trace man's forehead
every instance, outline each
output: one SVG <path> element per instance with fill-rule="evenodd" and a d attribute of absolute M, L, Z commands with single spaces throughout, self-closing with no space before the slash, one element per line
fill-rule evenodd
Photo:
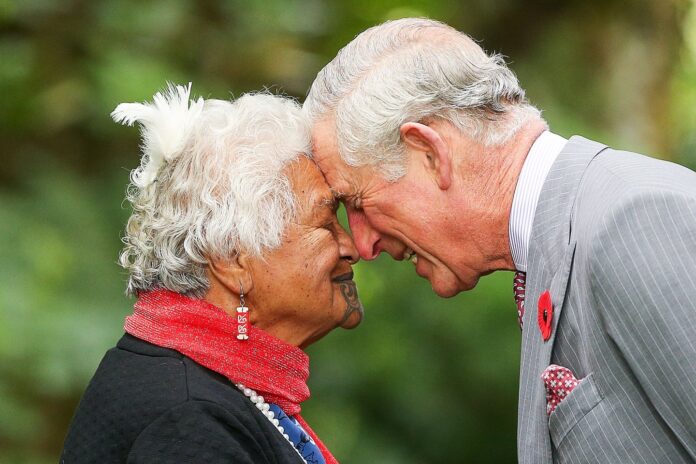
<path fill-rule="evenodd" d="M 332 194 L 334 201 L 338 201 L 339 200 L 345 196 L 345 194 L 344 194 L 338 190 L 333 188 L 330 189 L 330 190 Z"/>
<path fill-rule="evenodd" d="M 338 156 L 338 144 L 335 126 L 333 119 L 323 119 L 314 124 L 312 131 L 312 149 L 315 156 L 321 159 Z"/>

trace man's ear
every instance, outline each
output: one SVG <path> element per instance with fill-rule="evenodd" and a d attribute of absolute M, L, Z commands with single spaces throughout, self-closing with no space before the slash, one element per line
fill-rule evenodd
<path fill-rule="evenodd" d="M 210 276 L 223 287 L 233 294 L 239 296 L 242 292 L 246 295 L 253 289 L 253 281 L 249 267 L 249 257 L 245 254 L 241 253 L 229 259 L 208 258 Z"/>
<path fill-rule="evenodd" d="M 452 166 L 452 162 L 448 146 L 436 130 L 424 124 L 413 122 L 409 122 L 403 124 L 400 128 L 401 137 L 404 142 L 413 149 L 422 152 L 428 168 L 434 175 L 438 185 L 441 190 L 446 190 L 451 186 Z"/>

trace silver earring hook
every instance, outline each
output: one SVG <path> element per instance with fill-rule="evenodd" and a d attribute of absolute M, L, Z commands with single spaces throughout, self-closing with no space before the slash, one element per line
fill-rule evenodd
<path fill-rule="evenodd" d="M 244 294 L 243 289 L 243 284 L 240 279 L 240 306 L 243 307 L 245 306 Z"/>

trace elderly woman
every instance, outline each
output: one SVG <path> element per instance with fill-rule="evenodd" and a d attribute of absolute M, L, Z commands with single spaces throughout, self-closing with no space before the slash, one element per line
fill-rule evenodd
<path fill-rule="evenodd" d="M 105 356 L 80 402 L 66 439 L 61 463 L 177 463 L 181 462 L 230 463 L 333 463 L 335 459 L 300 416 L 300 404 L 308 398 L 308 359 L 303 349 L 337 327 L 352 328 L 363 318 L 351 267 L 359 258 L 351 238 L 336 220 L 336 203 L 319 170 L 309 158 L 310 129 L 295 101 L 268 95 L 246 95 L 233 102 L 213 100 L 190 100 L 190 87 L 170 87 L 167 92 L 156 94 L 153 103 L 119 105 L 112 115 L 117 122 L 141 124 L 143 143 L 142 165 L 132 173 L 128 197 L 134 209 L 127 226 L 120 262 L 129 274 L 127 292 L 138 297 L 132 314 L 126 318 L 124 337 Z"/>

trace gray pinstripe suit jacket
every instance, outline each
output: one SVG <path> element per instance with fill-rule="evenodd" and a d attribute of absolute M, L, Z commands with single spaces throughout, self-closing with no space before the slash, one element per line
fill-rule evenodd
<path fill-rule="evenodd" d="M 518 455 L 520 463 L 679 463 L 696 461 L 696 173 L 678 165 L 612 149 L 580 137 L 572 137 L 556 161 L 546 179 L 535 214 L 529 255 L 522 349 L 518 425 Z M 567 367 L 582 381 L 547 418 L 545 392 L 540 374 L 551 363 Z M 544 343 L 537 322 L 537 301 L 543 290 L 550 290 L 554 307 L 552 338 Z"/>

